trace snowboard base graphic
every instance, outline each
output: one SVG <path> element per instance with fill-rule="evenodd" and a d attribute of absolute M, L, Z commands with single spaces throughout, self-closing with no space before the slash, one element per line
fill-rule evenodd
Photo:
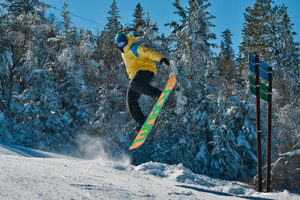
<path fill-rule="evenodd" d="M 169 95 L 174 87 L 176 83 L 176 78 L 175 76 L 171 76 L 168 81 L 161 95 L 157 101 L 151 112 L 145 122 L 135 139 L 133 143 L 129 149 L 130 150 L 134 149 L 140 146 L 145 142 L 146 138 L 152 127 L 161 109 Z"/>

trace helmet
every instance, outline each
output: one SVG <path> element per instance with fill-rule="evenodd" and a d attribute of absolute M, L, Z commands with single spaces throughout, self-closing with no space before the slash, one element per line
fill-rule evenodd
<path fill-rule="evenodd" d="M 127 45 L 128 41 L 126 35 L 122 32 L 118 32 L 115 37 L 115 43 L 120 47 L 125 47 Z"/>

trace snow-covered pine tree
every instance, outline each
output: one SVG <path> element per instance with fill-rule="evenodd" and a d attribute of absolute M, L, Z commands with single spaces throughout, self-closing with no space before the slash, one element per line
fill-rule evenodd
<path fill-rule="evenodd" d="M 105 26 L 105 30 L 108 31 L 116 32 L 121 30 L 122 28 L 122 26 L 119 20 L 121 19 L 120 15 L 119 14 L 119 10 L 117 4 L 115 0 L 113 0 L 113 2 L 111 6 L 109 7 L 111 8 L 108 13 L 110 15 L 107 18 L 108 21 L 106 25 Z"/>
<path fill-rule="evenodd" d="M 243 31 L 243 40 L 242 45 L 240 48 L 240 57 L 242 57 L 242 61 L 239 67 L 245 81 L 247 80 L 248 71 L 248 53 L 255 53 L 259 54 L 261 59 L 273 68 L 273 104 L 272 104 L 274 116 L 272 124 L 274 134 L 273 159 L 277 157 L 279 153 L 283 153 L 287 151 L 291 151 L 299 147 L 297 128 L 299 113 L 294 111 L 298 109 L 299 101 L 299 86 L 299 43 L 296 43 L 293 38 L 295 34 L 292 30 L 292 26 L 293 26 L 287 13 L 287 8 L 285 5 L 272 7 L 273 0 L 257 0 L 253 8 L 247 8 L 245 15 L 245 21 Z M 289 115 L 286 113 L 293 113 Z"/>
<path fill-rule="evenodd" d="M 274 126 L 275 130 L 277 130 L 275 135 L 276 141 L 275 147 L 278 153 L 283 153 L 288 151 L 292 151 L 299 148 L 300 144 L 299 139 L 299 134 L 297 135 L 299 124 L 300 113 L 298 112 L 300 103 L 299 96 L 300 92 L 299 85 L 300 83 L 299 78 L 300 76 L 299 43 L 294 41 L 295 32 L 293 32 L 293 25 L 288 15 L 286 5 L 273 7 L 274 12 L 271 23 L 272 27 L 272 34 L 271 34 L 273 53 L 273 67 L 274 71 L 273 76 L 273 86 L 274 90 L 273 101 L 273 108 L 275 116 L 276 116 Z"/>
<path fill-rule="evenodd" d="M 70 16 L 70 12 L 68 8 L 68 5 L 65 1 L 62 10 L 63 8 L 63 10 L 61 14 L 62 18 L 63 16 L 63 20 L 64 32 L 67 33 L 68 33 L 71 28 L 72 23 L 71 20 Z"/>
<path fill-rule="evenodd" d="M 76 57 L 76 61 L 78 64 L 82 69 L 82 78 L 84 79 L 86 86 L 90 90 L 86 90 L 86 92 L 82 97 L 85 106 L 87 106 L 93 110 L 93 113 L 95 113 L 95 107 L 97 104 L 97 99 L 99 99 L 99 85 L 101 85 L 101 74 L 100 67 L 101 69 L 101 64 L 95 61 L 93 56 L 96 48 L 96 39 L 92 33 L 91 32 L 91 31 L 81 29 L 79 35 L 77 39 L 78 41 L 78 56 Z"/>
<path fill-rule="evenodd" d="M 211 59 L 213 55 L 211 49 L 216 46 L 212 41 L 212 40 L 216 39 L 216 35 L 209 30 L 216 25 L 211 22 L 215 17 L 209 13 L 208 8 L 212 5 L 206 0 L 190 0 L 188 9 L 189 17 L 189 24 L 187 28 L 187 33 L 192 37 L 188 40 L 188 44 L 186 46 L 187 52 L 189 56 L 192 60 L 190 61 L 197 60 L 199 63 L 199 57 L 197 56 L 201 54 L 202 64 L 206 65 L 211 63 Z"/>
<path fill-rule="evenodd" d="M 102 66 L 100 66 L 100 71 L 102 79 L 100 87 L 103 95 L 113 89 L 115 85 L 115 80 L 119 80 L 115 77 L 119 74 L 117 73 L 119 69 L 118 66 L 121 61 L 120 53 L 115 46 L 114 39 L 117 32 L 122 31 L 123 28 L 120 22 L 121 16 L 120 18 L 119 11 L 116 1 L 114 0 L 111 5 L 109 10 L 107 19 L 107 23 L 102 31 L 97 38 L 97 44 L 96 48 L 94 52 L 94 57 L 96 61 L 102 63 Z M 102 97 L 105 98 L 105 96 Z"/>
<path fill-rule="evenodd" d="M 106 74 L 107 78 L 106 79 L 112 78 L 107 76 L 112 76 L 116 75 L 117 68 L 116 67 L 121 61 L 121 57 L 119 51 L 115 47 L 114 38 L 117 32 L 122 31 L 123 28 L 119 20 L 121 19 L 117 5 L 116 1 L 114 0 L 110 8 L 111 8 L 108 13 L 109 16 L 107 18 L 108 21 L 103 30 L 98 37 L 96 49 L 94 54 L 95 60 L 99 62 L 103 62 L 103 69 L 104 71 L 102 73 Z M 106 84 L 107 83 L 111 82 L 109 80 L 105 80 Z M 106 87 L 110 88 L 113 86 L 108 86 Z"/>
<path fill-rule="evenodd" d="M 175 101 L 170 103 L 176 105 L 170 105 L 171 109 L 168 109 L 168 103 L 160 115 L 163 122 L 157 121 L 156 139 L 152 143 L 154 150 L 150 152 L 149 148 L 144 147 L 143 152 L 149 152 L 148 157 L 138 157 L 140 162 L 151 160 L 173 164 L 178 163 L 182 163 L 191 169 L 195 172 L 228 179 L 235 179 L 241 175 L 247 177 L 254 174 L 253 168 L 255 167 L 255 135 L 252 114 L 254 108 L 236 98 L 230 97 L 218 86 L 218 82 L 224 82 L 223 78 L 218 75 L 218 70 L 214 61 L 213 53 L 211 49 L 214 45 L 210 42 L 214 38 L 214 34 L 208 28 L 214 25 L 209 21 L 213 18 L 207 10 L 210 4 L 205 1 L 190 1 L 188 10 L 189 22 L 176 36 L 181 39 L 177 48 L 172 54 L 172 59 L 175 61 L 175 65 L 171 67 L 178 80 L 177 86 L 175 89 Z M 221 166 L 226 168 L 226 170 L 220 170 Z M 177 121 L 174 124 L 165 122 L 172 122 Z M 150 137 L 148 142 L 151 142 Z"/>
<path fill-rule="evenodd" d="M 178 15 L 179 19 L 180 22 L 172 21 L 170 23 L 166 23 L 165 26 L 169 26 L 169 27 L 173 28 L 170 35 L 163 41 L 167 41 L 167 45 L 169 52 L 174 55 L 172 55 L 173 59 L 177 56 L 176 55 L 180 54 L 179 51 L 185 48 L 184 46 L 186 42 L 187 39 L 185 34 L 183 34 L 182 29 L 186 28 L 186 27 L 188 23 L 188 16 L 189 14 L 187 10 L 182 7 L 179 0 L 174 0 L 176 1 L 172 4 L 175 8 L 174 14 Z M 177 76 L 178 72 L 178 69 L 174 69 L 176 71 L 174 72 Z M 180 56 L 176 59 L 181 60 Z"/>
<path fill-rule="evenodd" d="M 217 65 L 221 76 L 224 76 L 226 80 L 230 81 L 236 78 L 236 65 L 234 61 L 234 52 L 232 47 L 232 43 L 231 39 L 232 35 L 229 29 L 226 29 L 223 33 L 222 31 L 222 36 L 223 40 L 221 42 L 220 49 L 221 47 L 220 52 L 217 58 Z"/>
<path fill-rule="evenodd" d="M 176 9 L 177 10 L 173 13 L 179 15 L 180 19 L 179 18 L 180 23 L 179 24 L 175 21 L 173 21 L 169 23 L 165 24 L 165 26 L 169 26 L 173 28 L 172 33 L 176 33 L 179 32 L 186 26 L 188 19 L 187 11 L 180 5 L 180 0 L 175 0 L 175 3 L 174 1 L 173 5 Z"/>
<path fill-rule="evenodd" d="M 98 57 L 97 61 L 102 63 L 101 69 L 102 78 L 100 87 L 103 95 L 111 91 L 115 88 L 118 88 L 117 84 L 123 82 L 122 78 L 118 77 L 125 73 L 125 69 L 123 68 L 120 69 L 119 65 L 122 61 L 120 52 L 118 50 L 114 41 L 114 38 L 117 32 L 122 31 L 123 28 L 120 22 L 121 16 L 120 18 L 119 11 L 116 1 L 114 0 L 108 13 L 107 22 L 104 29 L 97 39 L 97 43 L 96 50 L 94 55 Z M 115 81 L 118 80 L 118 82 Z M 105 96 L 102 97 L 105 98 Z"/>
<path fill-rule="evenodd" d="M 42 23 L 41 18 L 36 14 L 28 15 L 28 20 L 31 20 L 30 27 L 32 34 L 32 40 L 27 41 L 26 50 L 23 60 L 25 61 L 22 67 L 20 74 L 21 80 L 17 98 L 18 102 L 23 106 L 19 108 L 15 107 L 18 111 L 15 116 L 18 123 L 17 130 L 20 134 L 15 140 L 17 143 L 22 145 L 36 148 L 45 141 L 44 139 L 51 137 L 53 132 L 51 131 L 47 132 L 48 128 L 46 124 L 50 124 L 48 120 L 51 120 L 51 112 L 55 112 L 57 107 L 58 95 L 55 95 L 54 86 L 55 84 L 50 76 L 51 72 L 47 71 L 46 63 L 48 62 L 49 49 L 47 45 L 47 34 L 50 34 L 51 28 Z"/>
<path fill-rule="evenodd" d="M 218 85 L 223 88 L 227 90 L 228 94 L 232 94 L 231 89 L 232 91 L 232 85 L 237 79 L 237 70 L 234 56 L 234 52 L 232 47 L 232 43 L 231 39 L 232 35 L 229 29 L 226 29 L 223 33 L 222 31 L 222 36 L 223 40 L 221 42 L 220 48 L 220 52 L 217 58 L 217 65 L 220 76 L 224 77 L 226 81 L 225 83 L 224 81 L 222 85 L 221 81 Z"/>
<path fill-rule="evenodd" d="M 151 19 L 150 12 L 149 10 L 148 10 L 145 22 L 146 24 L 146 29 L 147 31 L 156 32 L 158 31 L 157 23 L 154 23 L 154 25 Z"/>
<path fill-rule="evenodd" d="M 56 84 L 53 80 L 52 73 L 43 69 L 40 69 L 35 66 L 28 69 L 26 80 L 28 84 L 26 88 L 19 96 L 19 101 L 23 106 L 19 108 L 19 112 L 14 116 L 18 123 L 15 129 L 20 135 L 14 141 L 19 145 L 35 148 L 39 148 L 43 146 L 55 151 L 60 151 L 64 149 L 62 144 L 68 143 L 69 137 L 62 138 L 60 134 L 62 126 L 60 126 L 60 99 L 59 94 L 55 91 L 56 87 Z M 26 65 L 34 63 L 28 62 Z"/>
<path fill-rule="evenodd" d="M 7 28 L 6 30 L 7 24 L 5 22 L 6 16 L 1 6 L 0 7 L 0 53 L 2 53 L 9 48 L 10 48 L 10 42 L 8 38 L 8 37 Z"/>
<path fill-rule="evenodd" d="M 300 92 L 298 85 L 300 84 L 299 75 L 300 77 L 299 60 L 299 43 L 294 41 L 294 37 L 296 34 L 293 30 L 293 25 L 288 15 L 286 6 L 283 5 L 279 7 L 277 5 L 274 9 L 274 14 L 271 22 L 272 26 L 272 34 L 271 34 L 273 54 L 273 61 L 274 65 L 273 67 L 275 72 L 274 77 L 274 87 L 278 92 L 281 97 L 281 106 L 293 100 Z"/>
<path fill-rule="evenodd" d="M 158 32 L 159 29 L 158 28 L 157 23 L 153 23 L 150 15 L 150 11 L 148 9 L 147 15 L 145 21 L 144 36 L 143 44 L 146 45 L 147 47 L 151 43 L 157 46 L 159 46 L 159 42 L 157 40 L 159 39 Z M 148 42 L 145 41 L 145 39 L 149 40 L 148 41 Z M 144 44 L 144 42 L 146 42 L 146 44 Z"/>
<path fill-rule="evenodd" d="M 120 155 L 123 150 L 128 148 L 129 144 L 127 144 L 126 135 L 126 130 L 128 119 L 128 115 L 126 111 L 126 93 L 128 82 L 128 80 L 124 64 L 122 62 L 120 51 L 117 49 L 114 40 L 116 33 L 123 30 L 120 20 L 119 10 L 116 1 L 114 0 L 108 13 L 107 22 L 104 29 L 98 37 L 97 40 L 97 45 L 93 56 L 100 64 L 99 68 L 100 72 L 99 90 L 98 109 L 95 114 L 96 114 L 94 123 L 92 125 L 92 130 L 87 131 L 93 133 L 100 137 L 104 148 L 108 155 Z"/>
<path fill-rule="evenodd" d="M 9 15 L 18 16 L 22 14 L 27 14 L 31 13 L 32 14 L 37 11 L 36 7 L 40 6 L 40 1 L 38 0 L 25 0 L 27 1 L 21 0 L 4 0 L 4 2 L 0 4 L 1 5 L 5 8 L 7 9 Z"/>
<path fill-rule="evenodd" d="M 18 137 L 22 137 L 22 132 L 17 131 L 22 122 L 17 119 L 22 113 L 22 102 L 20 102 L 18 95 L 23 92 L 25 88 L 24 71 L 24 64 L 25 60 L 24 57 L 29 41 L 31 41 L 34 35 L 29 24 L 37 24 L 34 22 L 39 20 L 39 15 L 33 10 L 27 13 L 25 12 L 26 8 L 25 4 L 35 10 L 35 7 L 32 1 L 17 3 L 19 2 L 7 1 L 2 4 L 5 9 L 3 15 L 1 15 L 1 29 L 6 28 L 1 31 L 4 37 L 0 39 L 3 45 L 1 54 L 4 70 L 2 70 L 1 84 L 2 88 L 2 104 L 3 108 L 1 110 L 7 123 L 3 128 L 10 131 L 12 137 L 8 142 L 14 142 Z M 25 3 L 24 6 L 20 4 Z"/>
<path fill-rule="evenodd" d="M 11 75 L 12 70 L 14 69 L 12 63 L 12 56 L 13 56 L 11 51 L 7 49 L 2 49 L 4 46 L 0 49 L 0 104 L 0 141 L 3 142 L 10 143 L 13 141 L 13 137 L 12 133 L 15 122 L 11 113 L 10 104 L 11 106 L 12 91 L 13 81 L 10 75 Z M 1 35 L 0 37 L 4 35 L 0 34 Z"/>
<path fill-rule="evenodd" d="M 69 16 L 68 5 L 64 4 L 62 15 L 64 19 L 63 24 L 64 28 L 61 34 L 48 39 L 49 45 L 51 45 L 49 68 L 53 74 L 52 77 L 56 84 L 55 89 L 59 96 L 59 109 L 55 111 L 59 116 L 56 120 L 56 131 L 53 140 L 48 141 L 50 147 L 52 147 L 56 150 L 62 150 L 60 145 L 65 143 L 65 145 L 71 144 L 75 144 L 76 131 L 85 126 L 93 115 L 86 107 L 86 94 L 90 94 L 94 92 L 83 78 L 83 63 L 80 63 L 83 55 L 80 55 L 80 48 L 79 50 L 80 41 L 77 37 L 77 29 L 73 27 Z"/>
<path fill-rule="evenodd" d="M 213 53 L 211 48 L 215 46 L 211 41 L 215 38 L 215 34 L 211 32 L 210 28 L 214 26 L 210 21 L 215 18 L 208 11 L 210 4 L 207 0 L 197 0 L 195 1 L 189 1 L 188 14 L 188 25 L 177 35 L 180 39 L 180 43 L 178 46 L 177 54 L 180 58 L 178 64 L 179 68 L 182 72 L 178 71 L 179 75 L 179 79 L 182 78 L 181 82 L 183 82 L 187 88 L 185 88 L 185 92 L 189 94 L 189 96 L 197 96 L 200 94 L 209 93 L 210 91 L 206 90 L 211 86 L 213 87 L 212 81 L 217 73 L 217 69 L 214 64 Z M 200 90 L 196 89 L 191 85 L 201 85 Z"/>
<path fill-rule="evenodd" d="M 147 12 L 147 16 L 144 20 L 144 24 L 137 29 L 141 32 L 139 33 L 141 34 L 137 35 L 134 33 L 134 28 L 133 26 L 132 31 L 133 35 L 137 37 L 140 44 L 144 45 L 149 48 L 156 49 L 154 50 L 159 50 L 159 46 L 158 41 L 159 38 L 158 33 L 158 29 L 157 24 L 152 22 L 150 14 L 150 11 Z M 143 15 L 140 16 L 143 17 Z M 137 20 L 138 19 L 134 20 L 137 21 Z M 136 32 L 138 32 L 137 30 Z"/>
<path fill-rule="evenodd" d="M 235 179 L 245 180 L 255 174 L 256 160 L 255 152 L 256 150 L 255 123 L 254 106 L 250 106 L 245 102 L 241 101 L 239 98 L 231 96 L 227 96 L 224 91 L 220 90 L 216 101 L 210 101 L 216 107 L 215 112 L 211 114 L 209 129 L 212 133 L 213 137 L 211 144 L 213 148 L 211 152 L 211 160 L 209 164 L 209 174 L 214 177 L 220 177 L 226 179 L 237 180 Z"/>
<path fill-rule="evenodd" d="M 293 149 L 286 149 L 286 147 L 297 146 L 295 142 L 296 135 L 294 129 L 291 130 L 282 124 L 289 124 L 289 127 L 295 127 L 298 122 L 295 120 L 289 120 L 289 116 L 283 116 L 283 113 L 288 113 L 287 109 L 292 109 L 295 105 L 299 104 L 297 96 L 299 96 L 299 43 L 296 43 L 293 38 L 295 34 L 292 30 L 292 26 L 293 26 L 287 13 L 287 8 L 285 5 L 272 7 L 273 0 L 257 0 L 253 8 L 246 8 L 245 21 L 243 31 L 243 38 L 242 45 L 240 48 L 240 56 L 242 59 L 239 69 L 245 81 L 248 81 L 248 53 L 256 53 L 260 55 L 260 58 L 273 68 L 273 108 L 275 116 L 273 124 L 276 137 L 275 150 L 278 146 L 278 151 L 282 153 Z M 292 119 L 297 118 L 297 114 L 291 110 L 295 115 Z"/>
<path fill-rule="evenodd" d="M 129 28 L 129 31 L 132 32 L 133 35 L 137 37 L 142 36 L 146 33 L 143 32 L 145 32 L 147 25 L 145 20 L 144 17 L 145 14 L 142 7 L 140 3 L 137 3 L 136 7 L 134 11 L 133 18 L 134 16 L 132 27 Z"/>
<path fill-rule="evenodd" d="M 240 56 L 242 59 L 239 68 L 239 73 L 246 83 L 248 80 L 248 57 L 249 53 L 256 54 L 260 55 L 260 58 L 268 63 L 273 60 L 271 54 L 270 56 L 271 51 L 270 40 L 269 41 L 271 31 L 270 20 L 272 14 L 271 3 L 273 3 L 273 0 L 257 0 L 253 8 L 249 7 L 246 9 L 246 13 L 244 14 L 245 20 L 242 31 L 243 40 L 242 40 L 240 48 Z"/>
<path fill-rule="evenodd" d="M 172 111 L 165 108 L 160 117 L 164 119 L 164 123 L 161 123 L 158 131 L 159 138 L 153 153 L 152 159 L 169 163 L 176 163 L 181 162 L 195 171 L 203 173 L 208 173 L 209 151 L 209 142 L 213 139 L 207 128 L 209 121 L 207 110 L 210 106 L 206 97 L 212 91 L 208 85 L 214 75 L 206 69 L 216 69 L 213 63 L 213 54 L 211 48 L 213 45 L 210 40 L 216 38 L 209 28 L 214 25 L 210 21 L 213 17 L 208 13 L 207 8 L 211 5 L 204 1 L 189 1 L 188 16 L 188 24 L 176 35 L 179 39 L 179 44 L 177 49 L 175 50 L 171 59 L 176 63 L 172 68 L 173 73 L 177 76 L 178 82 L 175 92 L 175 101 L 176 105 L 172 105 Z M 165 123 L 167 121 L 177 121 L 170 127 L 171 123 Z M 218 70 L 211 70 L 216 72 Z"/>

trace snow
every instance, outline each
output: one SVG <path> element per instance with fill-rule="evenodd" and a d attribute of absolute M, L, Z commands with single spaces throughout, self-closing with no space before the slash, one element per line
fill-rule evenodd
<path fill-rule="evenodd" d="M 23 199 L 112 199 L 201 199 L 205 200 L 216 199 L 259 199 L 263 200 L 276 199 L 282 199 L 295 200 L 300 198 L 299 195 L 290 193 L 287 191 L 276 193 L 259 193 L 249 188 L 246 184 L 238 182 L 221 180 L 212 178 L 202 175 L 195 174 L 181 164 L 177 165 L 169 165 L 160 163 L 150 162 L 135 166 L 131 165 L 123 160 L 115 161 L 101 158 L 96 160 L 87 160 L 49 153 L 0 143 L 0 200 Z"/>
<path fill-rule="evenodd" d="M 287 152 L 283 154 L 280 154 L 281 157 L 285 156 L 290 157 L 291 157 L 295 155 L 300 155 L 300 149 L 299 149 L 297 150 L 296 150 L 292 152 Z"/>

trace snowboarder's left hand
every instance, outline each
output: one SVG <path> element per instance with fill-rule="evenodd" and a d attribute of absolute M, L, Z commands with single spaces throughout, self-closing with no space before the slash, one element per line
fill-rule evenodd
<path fill-rule="evenodd" d="M 165 64 L 169 66 L 170 64 L 169 60 L 167 58 L 163 58 L 160 60 L 160 64 Z"/>

